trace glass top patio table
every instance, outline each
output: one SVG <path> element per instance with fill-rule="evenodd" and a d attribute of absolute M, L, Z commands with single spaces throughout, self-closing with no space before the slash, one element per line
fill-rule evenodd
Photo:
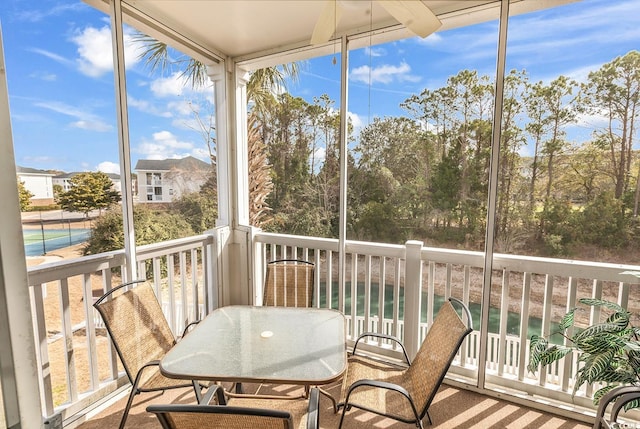
<path fill-rule="evenodd" d="M 175 378 L 220 381 L 273 382 L 288 384 L 313 384 L 320 385 L 330 383 L 340 378 L 346 369 L 345 319 L 341 312 L 329 309 L 239 306 L 228 306 L 214 310 L 168 352 L 160 363 L 160 370 L 165 376 Z"/>

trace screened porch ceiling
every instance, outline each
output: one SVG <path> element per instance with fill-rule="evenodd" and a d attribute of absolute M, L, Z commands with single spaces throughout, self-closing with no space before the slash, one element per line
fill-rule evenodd
<path fill-rule="evenodd" d="M 246 64 L 247 68 L 257 68 L 290 62 L 332 53 L 340 49 L 339 38 L 345 35 L 349 37 L 351 49 L 415 36 L 400 24 L 379 4 L 381 0 L 139 0 L 122 0 L 122 8 L 125 22 L 140 30 L 205 63 L 217 62 L 229 58 L 240 64 Z M 442 22 L 439 31 L 499 18 L 500 0 L 422 0 Z M 338 1 L 343 12 L 335 27 L 335 33 L 327 43 L 312 46 L 310 42 L 315 25 L 327 1 Z M 511 0 L 510 13 L 514 15 L 571 2 L 577 0 Z M 108 14 L 109 10 L 109 0 L 83 0 Z"/>

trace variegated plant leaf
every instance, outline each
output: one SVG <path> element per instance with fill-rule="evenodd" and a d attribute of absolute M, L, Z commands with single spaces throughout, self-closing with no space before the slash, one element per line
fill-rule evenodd
<path fill-rule="evenodd" d="M 529 363 L 527 369 L 531 372 L 536 372 L 540 363 L 540 359 L 543 352 L 544 353 L 548 345 L 548 341 L 544 338 L 540 336 L 536 335 L 532 335 L 530 342 L 529 352 L 530 356 Z"/>
<path fill-rule="evenodd" d="M 584 353 L 592 354 L 596 354 L 608 351 L 614 349 L 624 349 L 627 345 L 627 341 L 623 338 L 611 333 L 606 332 L 596 336 L 590 336 L 580 340 L 576 343 L 576 347 Z"/>
<path fill-rule="evenodd" d="M 625 412 L 631 410 L 631 409 L 640 408 L 640 399 L 636 399 L 629 402 L 624 405 L 624 410 Z"/>
<path fill-rule="evenodd" d="M 605 333 L 618 333 L 624 330 L 626 324 L 622 326 L 616 323 L 603 323 L 590 326 L 586 328 L 582 331 L 574 335 L 573 339 L 574 343 L 578 343 L 586 338 L 599 335 L 603 335 Z"/>
<path fill-rule="evenodd" d="M 616 312 L 609 316 L 605 322 L 606 323 L 614 324 L 623 327 L 622 329 L 626 329 L 630 321 L 631 313 L 625 311 L 620 312 Z"/>
<path fill-rule="evenodd" d="M 615 303 L 608 301 L 599 299 L 589 298 L 581 298 L 579 301 L 580 303 L 591 306 L 597 306 L 604 307 L 611 310 L 615 312 L 625 312 L 624 308 Z"/>
<path fill-rule="evenodd" d="M 619 386 L 616 384 L 609 384 L 598 390 L 593 394 L 593 401 L 595 405 L 598 405 L 601 398 L 610 391 Z"/>
<path fill-rule="evenodd" d="M 601 379 L 600 377 L 608 370 L 610 362 L 614 355 L 613 351 L 603 353 L 596 355 L 592 355 L 592 359 L 587 360 L 583 369 L 583 373 L 584 377 L 587 382 L 592 383 Z"/>
<path fill-rule="evenodd" d="M 568 312 L 562 319 L 559 324 L 559 329 L 561 332 L 564 331 L 570 327 L 574 325 L 575 314 L 576 308 L 574 308 Z"/>
<path fill-rule="evenodd" d="M 569 347 L 558 345 L 554 345 L 546 350 L 540 357 L 540 363 L 544 366 L 554 362 L 562 358 L 572 351 L 573 349 Z"/>

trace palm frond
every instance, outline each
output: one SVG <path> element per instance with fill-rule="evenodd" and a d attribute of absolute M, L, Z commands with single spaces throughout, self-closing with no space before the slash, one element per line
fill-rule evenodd
<path fill-rule="evenodd" d="M 143 45 L 144 49 L 138 56 L 139 59 L 144 60 L 145 66 L 149 68 L 151 73 L 158 71 L 164 73 L 171 66 L 172 62 L 169 56 L 168 48 L 167 44 L 159 41 L 150 36 L 142 33 L 137 33 L 133 35 L 133 40 Z"/>

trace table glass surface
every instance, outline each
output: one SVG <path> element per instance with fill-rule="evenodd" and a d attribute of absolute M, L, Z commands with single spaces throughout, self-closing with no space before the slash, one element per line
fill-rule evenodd
<path fill-rule="evenodd" d="M 337 380 L 346 369 L 345 320 L 340 312 L 327 309 L 275 307 L 227 306 L 215 310 L 203 320 L 165 355 L 160 364 L 161 372 L 168 377 L 190 379 L 225 381 L 269 381 L 296 384 L 324 384 Z"/>

